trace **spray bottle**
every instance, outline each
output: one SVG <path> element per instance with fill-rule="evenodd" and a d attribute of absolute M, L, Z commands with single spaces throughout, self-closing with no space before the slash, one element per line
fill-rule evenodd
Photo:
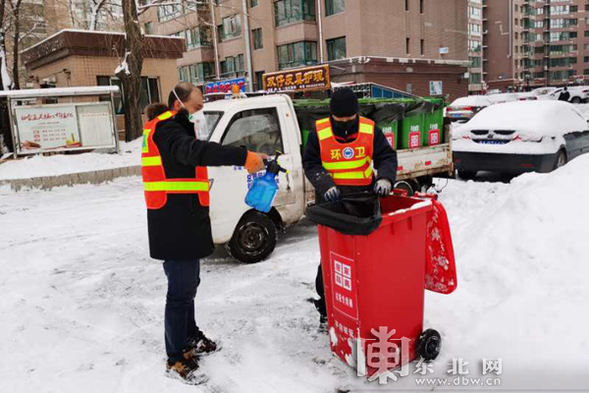
<path fill-rule="evenodd" d="M 277 161 L 280 153 L 277 153 L 275 160 L 268 160 L 266 163 L 266 174 L 261 177 L 255 179 L 245 199 L 245 203 L 258 211 L 266 213 L 270 211 L 274 198 L 278 189 L 276 178 L 279 172 L 286 172 L 288 171 L 280 166 Z"/>

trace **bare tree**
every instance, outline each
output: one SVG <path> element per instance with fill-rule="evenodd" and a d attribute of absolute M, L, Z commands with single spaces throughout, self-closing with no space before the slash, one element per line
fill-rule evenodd
<path fill-rule="evenodd" d="M 125 137 L 126 141 L 130 141 L 139 137 L 142 135 L 142 124 L 140 100 L 141 77 L 144 55 L 144 46 L 143 35 L 140 26 L 138 15 L 138 5 L 136 0 L 122 0 L 125 33 L 125 52 L 123 60 L 115 72 L 118 78 L 121 80 L 124 92 L 123 108 L 125 115 Z"/>

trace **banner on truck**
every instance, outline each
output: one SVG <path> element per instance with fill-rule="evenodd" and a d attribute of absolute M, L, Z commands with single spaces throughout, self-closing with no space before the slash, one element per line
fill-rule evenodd
<path fill-rule="evenodd" d="M 221 81 L 213 82 L 209 82 L 205 84 L 205 94 L 216 93 L 231 93 L 233 85 L 239 86 L 241 92 L 245 92 L 245 88 L 246 82 L 245 78 L 237 78 L 231 79 Z"/>
<path fill-rule="evenodd" d="M 98 148 L 116 148 L 116 129 L 113 123 L 112 106 L 111 102 L 96 102 L 94 103 L 83 103 L 25 106 L 18 106 L 14 108 L 14 122 L 16 126 L 16 135 L 18 143 L 15 145 L 17 154 L 33 154 L 46 152 L 93 149 Z"/>
<path fill-rule="evenodd" d="M 267 73 L 263 75 L 263 82 L 264 90 L 271 93 L 280 92 L 318 91 L 329 90 L 331 86 L 330 84 L 329 65 L 317 66 Z"/>

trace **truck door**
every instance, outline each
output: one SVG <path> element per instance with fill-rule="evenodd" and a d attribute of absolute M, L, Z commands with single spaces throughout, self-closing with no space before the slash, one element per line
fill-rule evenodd
<path fill-rule="evenodd" d="M 287 167 L 291 159 L 289 146 L 284 142 L 282 126 L 276 106 L 262 107 L 257 106 L 256 108 L 242 110 L 233 114 L 218 142 L 227 146 L 244 146 L 249 150 L 274 156 L 276 151 L 284 152 L 284 158 L 280 157 L 279 162 Z M 213 221 L 213 235 L 216 243 L 228 241 L 235 226 L 243 213 L 250 209 L 244 202 L 245 195 L 251 186 L 256 175 L 249 175 L 243 167 L 232 166 L 234 167 L 209 167 L 209 175 L 213 182 L 211 193 L 211 217 Z M 278 178 L 279 189 L 273 205 L 277 207 L 294 202 L 295 198 L 291 176 L 281 173 Z M 263 171 L 257 175 L 264 175 Z"/>

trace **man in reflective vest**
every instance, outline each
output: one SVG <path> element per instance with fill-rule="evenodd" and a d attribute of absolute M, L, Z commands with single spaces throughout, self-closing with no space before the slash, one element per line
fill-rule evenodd
<path fill-rule="evenodd" d="M 168 359 L 166 367 L 167 373 L 188 383 L 194 384 L 204 381 L 205 375 L 198 372 L 198 355 L 214 352 L 219 346 L 204 335 L 195 322 L 194 311 L 194 300 L 200 280 L 200 258 L 210 255 L 214 249 L 209 216 L 209 193 L 210 185 L 206 167 L 227 165 L 244 166 L 251 174 L 264 169 L 263 159 L 265 155 L 249 152 L 245 148 L 224 146 L 196 138 L 192 120 L 203 107 L 203 97 L 199 89 L 188 83 L 181 83 L 170 92 L 167 110 L 154 112 L 154 107 L 147 111 L 155 117 L 144 125 L 144 134 L 142 150 L 142 172 L 147 210 L 150 253 L 152 258 L 164 261 L 163 266 L 168 282 L 165 312 L 165 342 Z"/>
<path fill-rule="evenodd" d="M 357 97 L 350 88 L 335 90 L 330 101 L 331 116 L 317 121 L 315 125 L 316 131 L 309 135 L 303 158 L 304 173 L 316 190 L 316 204 L 325 201 L 336 202 L 344 195 L 361 191 L 373 191 L 380 196 L 389 195 L 396 179 L 397 156 L 382 132 L 371 120 L 360 116 Z M 316 280 L 317 291 L 320 299 L 314 302 L 320 314 L 322 323 L 326 322 L 326 313 L 321 266 L 320 264 Z M 375 177 L 374 168 L 378 172 Z"/>

